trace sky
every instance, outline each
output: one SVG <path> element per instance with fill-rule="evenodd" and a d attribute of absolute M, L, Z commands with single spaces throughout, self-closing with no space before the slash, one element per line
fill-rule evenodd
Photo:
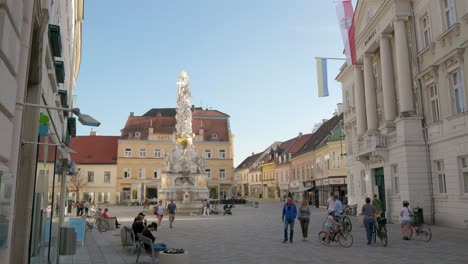
<path fill-rule="evenodd" d="M 328 61 L 328 78 L 330 97 L 318 98 L 315 61 L 314 57 L 335 57 L 344 58 L 343 47 L 333 0 L 238 0 L 234 1 L 210 0 L 138 0 L 100 0 L 85 2 L 81 67 L 74 93 L 76 97 L 75 105 L 101 122 L 101 126 L 93 129 L 100 135 L 119 135 L 131 111 L 140 116 L 152 108 L 177 107 L 177 88 L 176 81 L 181 71 L 186 70 L 190 78 L 192 95 L 191 103 L 197 106 L 218 110 L 230 115 L 230 127 L 234 137 L 234 167 L 254 152 L 259 153 L 276 141 L 285 141 L 302 133 L 311 133 L 315 123 L 332 117 L 338 103 L 342 101 L 340 84 L 335 79 L 344 61 Z M 88 135 L 91 128 L 79 125 L 78 135 Z"/>

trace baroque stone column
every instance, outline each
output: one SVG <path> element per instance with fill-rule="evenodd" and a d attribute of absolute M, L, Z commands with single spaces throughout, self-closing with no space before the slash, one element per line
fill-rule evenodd
<path fill-rule="evenodd" d="M 395 85 L 394 79 L 394 75 L 392 57 L 390 41 L 390 36 L 382 35 L 380 39 L 381 71 L 382 69 L 382 82 L 384 105 L 384 118 L 386 127 L 393 123 L 395 119 L 396 115 Z"/>
<path fill-rule="evenodd" d="M 356 112 L 357 134 L 358 137 L 362 137 L 364 133 L 365 133 L 367 129 L 366 110 L 364 91 L 363 74 L 361 65 L 354 65 L 354 92 Z"/>
<path fill-rule="evenodd" d="M 397 18 L 394 22 L 395 39 L 396 61 L 398 81 L 399 100 L 400 106 L 400 113 L 414 113 L 414 108 L 413 101 L 414 103 L 412 88 L 411 71 L 409 54 L 408 45 L 408 41 L 406 31 L 406 18 Z"/>
<path fill-rule="evenodd" d="M 365 99 L 367 122 L 367 129 L 368 127 L 367 134 L 374 134 L 378 132 L 377 111 L 376 92 L 373 73 L 372 60 L 372 55 L 366 54 L 364 57 L 364 72 L 365 94 Z"/>

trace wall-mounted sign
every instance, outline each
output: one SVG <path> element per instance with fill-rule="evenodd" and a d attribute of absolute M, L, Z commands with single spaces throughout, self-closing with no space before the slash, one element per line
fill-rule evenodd
<path fill-rule="evenodd" d="M 329 178 L 329 184 L 332 185 L 341 185 L 345 184 L 345 178 Z"/>

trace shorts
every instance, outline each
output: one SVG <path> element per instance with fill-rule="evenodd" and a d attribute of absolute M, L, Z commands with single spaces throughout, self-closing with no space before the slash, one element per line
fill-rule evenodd
<path fill-rule="evenodd" d="M 403 220 L 402 219 L 401 224 L 405 225 L 410 224 L 411 221 L 409 220 Z"/>
<path fill-rule="evenodd" d="M 169 219 L 170 221 L 174 221 L 175 215 L 176 214 L 169 214 Z"/>
<path fill-rule="evenodd" d="M 326 226 L 324 227 L 326 231 L 331 231 L 332 230 L 332 226 Z"/>
<path fill-rule="evenodd" d="M 156 214 L 157 218 L 163 218 L 163 214 Z"/>

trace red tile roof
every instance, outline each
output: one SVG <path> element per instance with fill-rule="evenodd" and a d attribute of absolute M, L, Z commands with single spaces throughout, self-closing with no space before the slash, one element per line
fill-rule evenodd
<path fill-rule="evenodd" d="M 305 143 L 311 138 L 312 134 L 311 132 L 310 134 L 300 135 L 296 138 L 296 140 L 292 145 L 287 151 L 286 153 L 290 153 L 293 154 L 300 150 Z"/>
<path fill-rule="evenodd" d="M 153 127 L 153 133 L 164 134 L 171 134 L 176 132 L 175 126 L 176 126 L 175 112 L 165 107 L 164 112 L 167 115 L 157 116 L 149 116 L 150 113 L 157 113 L 159 109 L 152 109 L 145 114 L 145 116 L 129 116 L 125 126 L 121 131 L 120 139 L 137 139 L 144 140 L 148 139 L 149 128 Z M 216 110 L 202 110 L 195 107 L 192 117 L 192 132 L 199 136 L 200 129 L 203 129 L 204 141 L 230 141 L 229 120 L 229 116 Z M 136 132 L 140 132 L 140 137 L 135 137 Z M 175 116 L 168 116 L 171 112 Z M 217 136 L 213 137 L 214 133 Z"/>
<path fill-rule="evenodd" d="M 71 154 L 71 159 L 77 164 L 116 164 L 117 162 L 118 142 L 119 136 L 78 136 L 72 138 L 70 144 L 70 148 L 78 153 Z"/>

